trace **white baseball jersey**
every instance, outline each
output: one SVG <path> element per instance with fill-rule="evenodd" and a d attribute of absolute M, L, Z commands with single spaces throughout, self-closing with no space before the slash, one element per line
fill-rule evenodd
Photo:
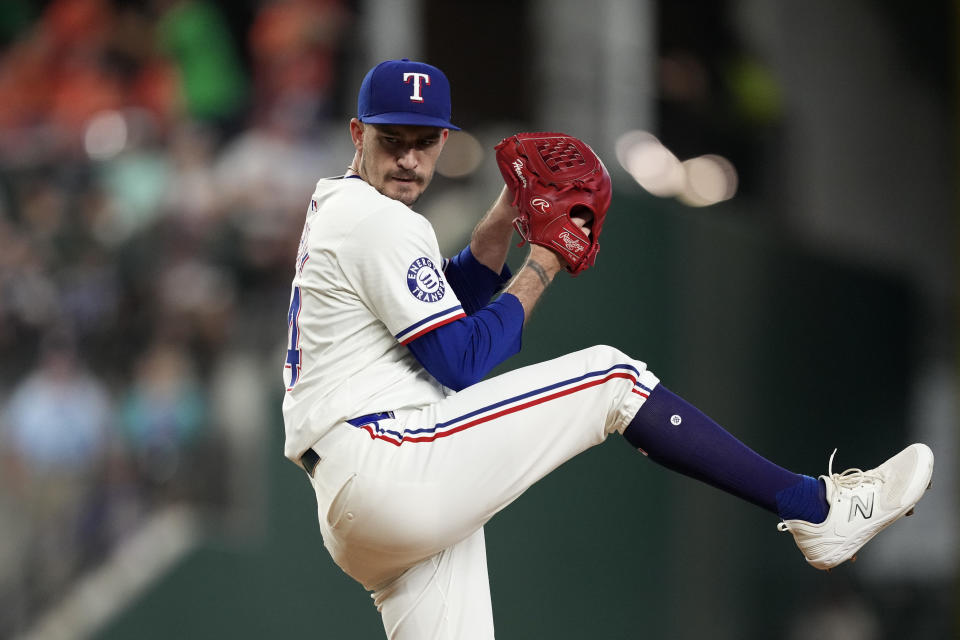
<path fill-rule="evenodd" d="M 285 455 L 296 461 L 309 448 L 319 457 L 310 478 L 317 499 L 318 517 L 325 546 L 338 566 L 372 592 L 390 640 L 489 640 L 494 634 L 482 525 L 542 477 L 573 456 L 625 428 L 658 380 L 643 364 L 610 347 L 596 347 L 487 379 L 454 393 L 441 385 L 421 366 L 405 344 L 465 314 L 445 277 L 435 234 L 426 219 L 357 178 L 321 179 L 310 203 L 297 257 L 288 318 L 288 351 L 284 370 L 287 391 L 283 406 L 286 431 Z"/>
<path fill-rule="evenodd" d="M 428 404 L 443 397 L 449 392 L 424 370 L 405 345 L 408 341 L 465 315 L 457 297 L 443 276 L 442 259 L 434 231 L 427 220 L 400 202 L 384 196 L 358 177 L 320 179 L 309 205 L 298 252 L 288 317 L 288 340 L 284 376 L 287 390 L 283 404 L 286 434 L 285 455 L 294 461 L 338 422 L 363 414 Z"/>

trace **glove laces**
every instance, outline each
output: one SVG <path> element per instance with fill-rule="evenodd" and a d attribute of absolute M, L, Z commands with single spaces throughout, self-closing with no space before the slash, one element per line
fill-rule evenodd
<path fill-rule="evenodd" d="M 574 181 L 567 182 L 561 185 L 552 185 L 557 189 L 558 193 L 563 193 L 567 191 L 574 190 L 583 190 L 586 184 L 581 180 L 572 180 Z"/>

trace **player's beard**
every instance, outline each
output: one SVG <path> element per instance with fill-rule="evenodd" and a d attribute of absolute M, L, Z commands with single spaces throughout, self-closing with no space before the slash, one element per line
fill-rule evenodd
<path fill-rule="evenodd" d="M 364 153 L 359 156 L 358 167 L 360 177 L 386 197 L 399 201 L 408 206 L 412 206 L 420 197 L 432 180 L 432 170 L 424 174 L 419 173 L 413 170 L 402 170 L 392 165 L 381 174 L 375 171 L 377 164 L 368 160 L 368 154 Z M 396 177 L 407 182 L 397 182 Z"/>
<path fill-rule="evenodd" d="M 402 172 L 392 171 L 384 174 L 376 183 L 370 182 L 380 193 L 392 199 L 397 200 L 408 206 L 412 206 L 419 198 L 425 190 L 430 181 L 429 176 L 425 177 L 414 172 Z M 404 181 L 398 183 L 397 178 Z M 372 175 L 367 171 L 366 176 Z"/>
<path fill-rule="evenodd" d="M 422 176 L 418 175 L 414 172 L 395 172 L 388 175 L 385 180 L 385 184 L 400 191 L 395 195 L 383 193 L 402 202 L 408 206 L 412 206 L 419 198 L 425 190 L 429 181 Z M 404 182 L 396 182 L 397 178 Z"/>

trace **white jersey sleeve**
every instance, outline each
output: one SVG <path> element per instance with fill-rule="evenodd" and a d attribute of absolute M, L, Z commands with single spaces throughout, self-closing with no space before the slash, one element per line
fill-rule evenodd
<path fill-rule="evenodd" d="M 465 315 L 459 300 L 446 280 L 442 270 L 442 259 L 433 229 L 427 220 L 398 202 L 388 201 L 389 206 L 368 216 L 355 227 L 350 239 L 341 246 L 339 253 L 344 275 L 373 314 L 380 319 L 395 338 L 403 344 Z"/>

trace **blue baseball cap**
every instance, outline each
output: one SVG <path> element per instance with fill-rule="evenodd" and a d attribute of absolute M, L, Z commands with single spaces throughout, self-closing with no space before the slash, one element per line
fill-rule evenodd
<path fill-rule="evenodd" d="M 372 68 L 366 75 L 360 87 L 358 98 L 358 119 L 364 123 L 433 126 L 457 130 L 461 129 L 450 122 L 451 112 L 450 85 L 446 77 L 440 69 L 428 64 L 404 59 L 384 61 Z"/>

